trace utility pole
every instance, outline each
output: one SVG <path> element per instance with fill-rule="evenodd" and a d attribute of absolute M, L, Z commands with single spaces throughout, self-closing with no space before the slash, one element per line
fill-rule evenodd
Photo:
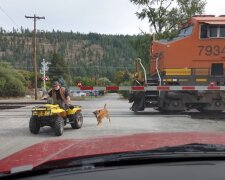
<path fill-rule="evenodd" d="M 33 34 L 34 50 L 34 58 L 33 62 L 34 66 L 34 72 L 35 84 L 34 82 L 35 86 L 35 100 L 37 100 L 37 70 L 36 55 L 36 20 L 39 19 L 45 19 L 45 17 L 41 17 L 37 16 L 34 14 L 34 16 L 26 16 L 25 14 L 25 18 L 35 19 L 34 20 L 34 29 Z"/>

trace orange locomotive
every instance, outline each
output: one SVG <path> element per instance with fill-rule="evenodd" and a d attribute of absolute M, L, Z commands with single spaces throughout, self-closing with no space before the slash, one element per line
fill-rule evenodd
<path fill-rule="evenodd" d="M 225 16 L 216 17 L 211 15 L 204 15 L 202 16 L 195 16 L 181 26 L 178 36 L 170 40 L 165 40 L 153 41 L 150 48 L 151 53 L 150 64 L 150 73 L 151 77 L 149 80 L 145 80 L 145 84 L 149 86 L 169 86 L 167 85 L 178 86 L 184 85 L 205 86 L 213 83 L 216 85 L 221 86 L 225 85 L 225 78 L 224 74 L 225 62 Z M 225 95 L 224 91 L 199 91 L 171 91 L 163 92 L 155 91 L 137 92 L 130 98 L 130 102 L 134 102 L 131 109 L 134 111 L 139 111 L 143 110 L 147 107 L 154 107 L 161 111 L 184 111 L 190 109 L 197 109 L 200 111 L 215 112 L 225 110 Z M 135 79 L 136 84 L 143 85 L 143 83 Z"/>

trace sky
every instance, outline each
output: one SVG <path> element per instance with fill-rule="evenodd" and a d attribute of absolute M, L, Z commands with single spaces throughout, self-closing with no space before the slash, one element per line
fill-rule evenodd
<path fill-rule="evenodd" d="M 128 0 L 35 0 L 0 0 L 0 26 L 7 30 L 12 30 L 13 27 L 18 28 L 22 27 L 26 28 L 33 29 L 33 20 L 25 18 L 25 15 L 30 16 L 34 16 L 35 13 L 38 16 L 44 16 L 46 20 L 37 20 L 37 29 L 47 31 L 58 30 L 70 32 L 71 31 L 76 32 L 87 33 L 92 32 L 104 34 L 122 34 L 127 35 L 140 34 L 141 30 L 148 33 L 150 30 L 147 20 L 139 20 L 135 14 L 139 9 Z M 205 14 L 211 14 L 218 15 L 225 14 L 225 0 L 207 0 L 207 6 L 206 4 Z"/>

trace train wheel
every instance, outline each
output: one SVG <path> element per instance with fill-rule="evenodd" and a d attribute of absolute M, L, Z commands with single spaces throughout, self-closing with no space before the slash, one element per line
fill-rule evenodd
<path fill-rule="evenodd" d="M 196 108 L 199 112 L 208 114 L 215 113 L 221 113 L 223 111 L 222 108 L 223 107 L 222 102 L 218 100 L 219 101 L 213 101 L 212 104 L 208 104 L 204 105 L 201 107 Z"/>

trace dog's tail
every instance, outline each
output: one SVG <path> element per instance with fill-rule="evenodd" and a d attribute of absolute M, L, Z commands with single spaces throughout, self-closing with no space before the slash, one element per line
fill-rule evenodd
<path fill-rule="evenodd" d="M 104 106 L 104 109 L 106 109 L 106 103 Z"/>

